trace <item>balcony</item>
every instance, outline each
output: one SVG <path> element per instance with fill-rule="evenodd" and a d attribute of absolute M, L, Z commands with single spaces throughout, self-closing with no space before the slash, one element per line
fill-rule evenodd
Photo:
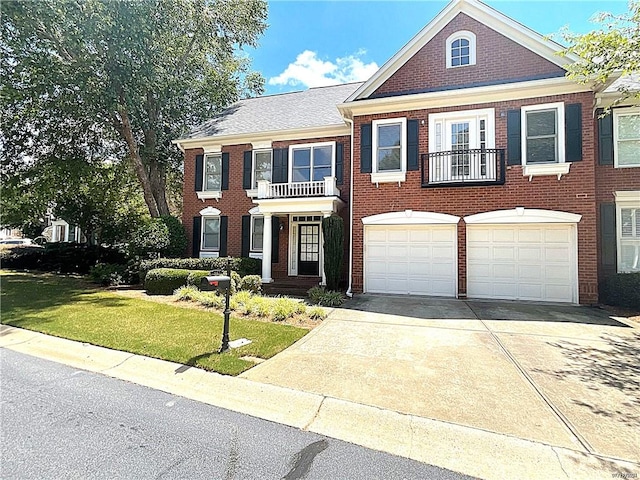
<path fill-rule="evenodd" d="M 505 149 L 470 149 L 466 150 L 436 152 L 421 155 L 422 187 L 469 186 L 502 185 L 505 181 Z"/>
<path fill-rule="evenodd" d="M 336 197 L 340 195 L 340 191 L 337 187 L 335 177 L 325 177 L 324 180 L 316 181 L 281 183 L 273 183 L 266 181 L 258 181 L 257 199 L 277 199 L 296 198 L 319 197 Z"/>

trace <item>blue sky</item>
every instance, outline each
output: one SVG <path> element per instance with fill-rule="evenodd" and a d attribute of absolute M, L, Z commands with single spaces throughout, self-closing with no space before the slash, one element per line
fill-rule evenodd
<path fill-rule="evenodd" d="M 261 40 L 259 48 L 248 50 L 254 69 L 261 72 L 267 81 L 266 93 L 271 94 L 305 89 L 314 86 L 365 80 L 392 56 L 447 5 L 446 1 L 281 1 L 269 1 L 269 26 Z M 620 13 L 627 11 L 627 2 L 614 0 L 589 1 L 581 0 L 566 1 L 484 0 L 487 4 L 536 31 L 545 35 L 556 33 L 565 25 L 573 32 L 582 33 L 592 30 L 597 26 L 589 21 L 595 13 L 605 11 Z"/>

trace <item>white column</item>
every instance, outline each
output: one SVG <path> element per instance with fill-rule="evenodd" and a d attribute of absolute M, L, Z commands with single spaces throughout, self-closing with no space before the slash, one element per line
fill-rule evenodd
<path fill-rule="evenodd" d="M 264 216 L 263 239 L 262 269 L 262 283 L 272 283 L 271 272 L 271 266 L 272 234 L 272 213 L 265 213 Z"/>

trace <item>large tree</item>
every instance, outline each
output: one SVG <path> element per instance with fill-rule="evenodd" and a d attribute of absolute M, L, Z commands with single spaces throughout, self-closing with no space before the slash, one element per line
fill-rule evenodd
<path fill-rule="evenodd" d="M 139 183 L 150 214 L 154 217 L 170 214 L 167 198 L 167 178 L 180 178 L 181 157 L 171 141 L 240 97 L 262 93 L 264 82 L 261 76 L 250 70 L 249 60 L 242 52 L 242 47 L 254 46 L 266 26 L 267 7 L 263 0 L 40 0 L 36 1 L 3 1 L 0 49 L 0 95 L 3 174 L 10 173 L 13 164 L 22 162 L 63 161 L 72 152 L 91 164 L 96 157 L 116 162 L 126 157 Z"/>
<path fill-rule="evenodd" d="M 569 46 L 565 53 L 579 56 L 577 61 L 569 67 L 569 75 L 576 80 L 585 83 L 597 82 L 605 84 L 622 76 L 632 76 L 636 81 L 640 80 L 640 0 L 630 0 L 629 5 L 629 11 L 620 15 L 605 13 L 598 14 L 594 19 L 599 28 L 585 34 L 573 34 L 567 31 L 563 32 L 563 37 Z M 629 88 L 629 83 L 621 82 L 619 89 L 622 94 L 622 98 L 634 97 L 640 100 L 640 92 Z"/>

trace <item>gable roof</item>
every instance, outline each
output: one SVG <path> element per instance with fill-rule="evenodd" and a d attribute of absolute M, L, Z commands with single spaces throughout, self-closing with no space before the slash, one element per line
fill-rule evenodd
<path fill-rule="evenodd" d="M 556 54 L 564 48 L 559 44 L 548 39 L 478 0 L 453 0 L 430 22 L 401 49 L 378 70 L 375 74 L 349 97 L 346 102 L 368 98 L 373 93 L 449 23 L 460 13 L 464 13 L 479 22 L 500 33 L 551 62 L 563 68 L 577 59 L 574 55 L 562 56 Z"/>
<path fill-rule="evenodd" d="M 216 137 L 230 137 L 247 136 L 269 132 L 295 131 L 334 126 L 345 126 L 344 121 L 336 106 L 352 94 L 363 82 L 312 88 L 307 90 L 253 98 L 238 101 L 213 118 L 192 129 L 188 135 L 174 142 L 181 144 L 192 140 Z"/>

